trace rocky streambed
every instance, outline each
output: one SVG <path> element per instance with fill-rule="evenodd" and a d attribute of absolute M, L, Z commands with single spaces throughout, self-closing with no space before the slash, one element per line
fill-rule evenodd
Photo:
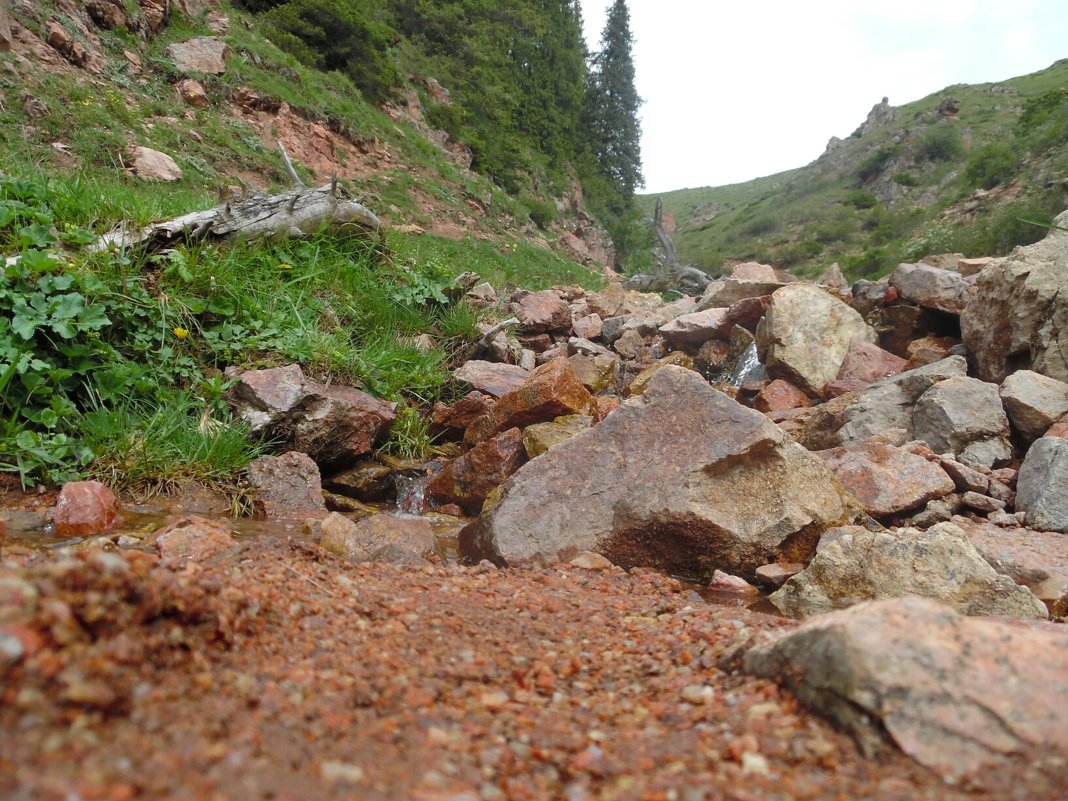
<path fill-rule="evenodd" d="M 474 286 L 467 299 L 510 324 L 492 326 L 454 377 L 469 393 L 426 412 L 442 447 L 429 465 L 375 453 L 397 410 L 355 388 L 318 384 L 297 365 L 234 374 L 234 412 L 286 448 L 251 465 L 247 479 L 259 522 L 247 524 L 192 505 L 143 518 L 94 481 L 70 484 L 31 511 L 5 512 L 9 538 L 0 569 L 0 670 L 4 740 L 0 776 L 14 797 L 689 798 L 1063 798 L 1068 772 L 1068 581 L 1068 378 L 1059 359 L 1068 235 L 1054 230 L 1046 240 L 997 261 L 942 257 L 854 287 L 800 282 L 765 265 L 743 264 L 697 297 L 671 302 L 615 284 L 596 294 L 569 286 L 533 293 Z M 46 508 L 51 522 L 44 554 L 21 531 Z M 747 610 L 764 593 L 778 615 Z"/>

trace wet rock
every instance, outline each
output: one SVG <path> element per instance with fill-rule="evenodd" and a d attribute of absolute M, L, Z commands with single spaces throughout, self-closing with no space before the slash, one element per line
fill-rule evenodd
<path fill-rule="evenodd" d="M 901 264 L 889 277 L 889 283 L 898 290 L 900 297 L 921 307 L 956 315 L 963 313 L 974 292 L 974 287 L 958 272 L 924 264 Z"/>
<path fill-rule="evenodd" d="M 869 442 L 825 451 L 818 453 L 828 464 L 844 487 L 858 499 L 867 513 L 877 518 L 909 511 L 954 491 L 954 481 L 937 465 L 904 449 L 878 442 Z"/>
<path fill-rule="evenodd" d="M 571 414 L 581 414 L 596 415 L 597 407 L 593 397 L 582 383 L 566 358 L 557 358 L 536 369 L 522 385 L 501 397 L 489 413 L 476 421 L 467 431 L 464 441 L 471 445 L 480 442 L 510 428 L 522 428 L 534 423 L 551 421 L 558 417 Z"/>
<path fill-rule="evenodd" d="M 181 179 L 183 175 L 182 171 L 172 157 L 164 153 L 142 146 L 133 146 L 130 151 L 131 167 L 134 175 L 145 180 L 156 180 L 166 182 L 173 182 Z"/>
<path fill-rule="evenodd" d="M 254 505 L 258 515 L 270 519 L 301 519 L 311 516 L 322 516 L 326 511 L 318 467 L 308 455 L 293 450 L 280 456 L 264 456 L 252 461 L 247 470 L 249 484 L 254 489 Z"/>
<path fill-rule="evenodd" d="M 828 715 L 853 733 L 868 754 L 882 750 L 887 737 L 916 761 L 955 781 L 1047 749 L 1068 756 L 1068 730 L 1062 723 L 1068 712 L 1068 640 L 1060 626 L 963 617 L 944 605 L 920 597 L 868 603 L 813 619 L 781 637 L 750 649 L 744 660 L 745 671 L 767 678 L 782 679 L 806 706 Z"/>
<path fill-rule="evenodd" d="M 923 440 L 936 452 L 952 451 L 961 462 L 991 467 L 994 463 L 1011 459 L 1011 446 L 1008 441 L 1009 425 L 996 385 L 967 377 L 953 377 L 939 383 L 927 390 L 917 401 L 913 412 L 912 431 L 915 437 Z"/>
<path fill-rule="evenodd" d="M 464 431 L 479 417 L 489 412 L 495 402 L 492 397 L 476 390 L 473 390 L 458 401 L 450 405 L 436 402 L 431 414 L 431 422 L 437 431 L 461 437 Z"/>
<path fill-rule="evenodd" d="M 695 369 L 707 376 L 723 371 L 729 360 L 729 343 L 722 340 L 709 340 L 700 347 L 694 361 Z"/>
<path fill-rule="evenodd" d="M 392 490 L 392 468 L 373 460 L 367 460 L 332 476 L 323 482 L 324 489 L 336 494 L 366 502 L 383 501 Z"/>
<path fill-rule="evenodd" d="M 983 269 L 977 280 L 977 294 L 961 316 L 961 328 L 964 342 L 972 356 L 978 377 L 998 384 L 1017 369 L 1029 369 L 1058 380 L 1068 382 L 1068 290 L 1068 272 L 1064 269 L 1068 260 L 1068 232 L 1053 228 L 1039 243 L 1015 249 L 1009 256 L 994 260 Z M 1056 218 L 1055 225 L 1068 228 L 1068 211 Z"/>
<path fill-rule="evenodd" d="M 803 408 L 811 406 L 812 402 L 808 395 L 790 382 L 780 379 L 773 380 L 759 392 L 753 402 L 753 408 L 764 413 L 785 411 L 798 408 Z"/>
<path fill-rule="evenodd" d="M 431 481 L 426 488 L 427 496 L 441 503 L 457 503 L 467 514 L 478 515 L 488 495 L 509 476 L 516 471 L 526 458 L 523 432 L 518 428 L 512 428 L 484 442 L 478 444 L 465 454 L 451 461 Z"/>
<path fill-rule="evenodd" d="M 602 392 L 614 386 L 619 370 L 619 358 L 613 354 L 604 354 L 590 355 L 576 354 L 567 358 L 582 384 L 592 393 Z"/>
<path fill-rule="evenodd" d="M 1051 437 L 1044 437 L 1037 440 L 1028 451 L 1020 470 L 1017 484 L 1016 509 L 1026 513 L 1027 525 L 1040 530 L 1068 533 L 1068 440 Z"/>
<path fill-rule="evenodd" d="M 499 398 L 522 385 L 529 378 L 530 373 L 522 368 L 514 365 L 476 360 L 470 360 L 454 371 L 453 377 L 458 381 L 495 398 Z"/>
<path fill-rule="evenodd" d="M 173 61 L 177 69 L 184 73 L 203 73 L 220 75 L 226 71 L 226 63 L 231 53 L 229 45 L 222 39 L 215 37 L 198 37 L 185 42 L 170 44 L 165 50 L 167 57 Z"/>
<path fill-rule="evenodd" d="M 434 554 L 434 536 L 430 523 L 421 517 L 404 517 L 386 513 L 381 513 L 364 518 L 354 523 L 338 513 L 332 513 L 323 521 L 320 547 L 339 556 L 359 561 L 367 559 L 380 549 L 387 546 L 398 546 L 426 559 Z"/>
<path fill-rule="evenodd" d="M 912 438 L 913 422 L 913 407 L 918 398 L 938 383 L 955 376 L 964 377 L 967 371 L 967 365 L 963 357 L 955 356 L 948 359 L 908 371 L 876 383 L 864 390 L 844 395 L 827 402 L 816 408 L 806 423 L 805 428 L 799 439 L 807 448 L 818 450 L 858 443 L 892 429 L 904 429 Z"/>
<path fill-rule="evenodd" d="M 659 327 L 659 333 L 669 342 L 676 346 L 698 346 L 708 340 L 720 335 L 723 328 L 728 309 L 724 308 L 711 308 L 703 311 L 682 315 Z"/>
<path fill-rule="evenodd" d="M 1000 387 L 1000 394 L 1005 410 L 1014 429 L 1028 442 L 1038 439 L 1060 418 L 1068 412 L 1068 384 L 1029 370 L 1019 370 L 1006 378 Z"/>
<path fill-rule="evenodd" d="M 520 321 L 521 328 L 524 333 L 532 334 L 557 331 L 561 332 L 571 328 L 571 316 L 569 304 L 554 290 L 544 290 L 537 292 L 531 292 L 524 295 L 517 302 L 512 304 L 512 309 Z"/>
<path fill-rule="evenodd" d="M 524 465 L 502 488 L 499 502 L 460 533 L 461 554 L 473 563 L 486 558 L 500 565 L 551 564 L 583 550 L 597 551 L 620 566 L 653 565 L 681 575 L 709 577 L 716 568 L 743 576 L 783 555 L 793 561 L 810 557 L 822 529 L 848 521 L 859 511 L 823 462 L 792 442 L 760 413 L 745 408 L 712 388 L 695 372 L 671 365 L 659 371 L 643 395 L 630 399 L 597 426 Z"/>
<path fill-rule="evenodd" d="M 641 394 L 646 390 L 653 378 L 659 371 L 668 366 L 677 366 L 692 370 L 693 362 L 689 356 L 682 352 L 673 352 L 642 371 L 631 381 L 626 390 L 626 394 L 632 396 Z"/>
<path fill-rule="evenodd" d="M 756 337 L 761 359 L 771 376 L 784 378 L 817 395 L 828 382 L 835 378 L 854 338 L 874 343 L 877 335 L 856 311 L 824 290 L 810 284 L 799 283 L 786 286 L 774 293 L 766 315 L 758 327 Z"/>
<path fill-rule="evenodd" d="M 195 108 L 207 108 L 210 104 L 210 100 L 204 87 L 200 82 L 192 79 L 181 79 L 175 85 L 175 89 L 182 101 Z"/>
<path fill-rule="evenodd" d="M 526 428 L 523 433 L 523 443 L 527 456 L 532 459 L 569 440 L 578 434 L 590 428 L 593 424 L 594 417 L 586 415 L 570 415 L 560 417 L 551 422 L 532 425 Z"/>
<path fill-rule="evenodd" d="M 1030 591 L 996 572 L 977 552 L 960 528 L 950 523 L 941 523 L 925 531 L 906 528 L 880 532 L 856 532 L 847 534 L 819 550 L 808 567 L 771 596 L 770 600 L 785 614 L 795 617 L 807 617 L 867 601 L 912 595 L 936 599 L 951 606 L 963 614 L 1046 618 L 1046 608 Z"/>
<path fill-rule="evenodd" d="M 146 539 L 146 543 L 157 545 L 161 558 L 167 561 L 183 561 L 200 562 L 234 546 L 236 542 L 228 527 L 217 521 L 195 515 L 187 515 L 168 521 L 167 525 L 153 533 Z"/>
<path fill-rule="evenodd" d="M 57 536 L 63 538 L 86 536 L 104 533 L 118 521 L 120 513 L 120 505 L 114 493 L 105 485 L 97 481 L 76 481 L 65 484 L 60 492 L 52 516 Z"/>
<path fill-rule="evenodd" d="M 713 592 L 743 595 L 759 595 L 760 591 L 744 579 L 716 569 L 707 588 Z M 763 567 L 756 570 L 759 579 L 759 572 Z"/>

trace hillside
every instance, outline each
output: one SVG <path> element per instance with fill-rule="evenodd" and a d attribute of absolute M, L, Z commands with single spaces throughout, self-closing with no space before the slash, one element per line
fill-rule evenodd
<path fill-rule="evenodd" d="M 942 252 L 959 251 L 971 256 L 998 255 L 1042 237 L 1044 229 L 1019 220 L 1047 222 L 1068 204 L 1068 60 L 1060 60 L 1046 70 L 992 84 L 950 86 L 919 101 L 898 107 L 881 102 L 850 137 L 831 139 L 824 154 L 804 167 L 734 185 L 683 190 L 662 194 L 665 209 L 676 216 L 675 242 L 684 261 L 717 274 L 727 261 L 754 259 L 813 276 L 837 261 L 850 277 L 882 275 L 899 262 Z M 642 207 L 651 212 L 656 197 L 642 197 Z"/>

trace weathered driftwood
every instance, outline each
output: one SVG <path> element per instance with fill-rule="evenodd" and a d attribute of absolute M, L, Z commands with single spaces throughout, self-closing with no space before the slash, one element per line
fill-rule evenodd
<path fill-rule="evenodd" d="M 264 238 L 279 239 L 304 237 L 324 228 L 337 233 L 349 229 L 365 233 L 375 233 L 382 227 L 379 218 L 369 209 L 352 198 L 335 180 L 330 184 L 310 189 L 300 187 L 276 195 L 248 194 L 208 210 L 195 212 L 140 228 L 124 224 L 101 237 L 93 248 L 99 249 L 143 247 L 150 250 L 158 250 L 183 242 L 237 240 Z"/>
<path fill-rule="evenodd" d="M 712 280 L 706 273 L 691 266 L 681 264 L 673 241 L 663 225 L 663 213 L 662 200 L 657 198 L 654 215 L 651 222 L 660 245 L 659 249 L 654 250 L 653 254 L 659 265 L 661 283 L 666 284 L 672 282 L 684 289 L 692 288 L 696 290 L 693 294 L 700 294 Z M 651 283 L 656 284 L 654 277 Z"/>

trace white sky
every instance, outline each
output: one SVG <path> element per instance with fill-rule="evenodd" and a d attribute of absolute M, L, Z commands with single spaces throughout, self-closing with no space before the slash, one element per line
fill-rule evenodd
<path fill-rule="evenodd" d="M 629 0 L 637 87 L 642 99 L 642 152 L 647 192 L 735 183 L 805 165 L 821 155 L 831 135 L 845 138 L 863 122 L 872 106 L 886 96 L 895 107 L 919 99 L 953 84 L 993 82 L 1039 70 L 1068 55 L 1068 0 L 732 0 Z M 610 0 L 581 0 L 587 41 L 592 51 L 598 49 Z"/>

